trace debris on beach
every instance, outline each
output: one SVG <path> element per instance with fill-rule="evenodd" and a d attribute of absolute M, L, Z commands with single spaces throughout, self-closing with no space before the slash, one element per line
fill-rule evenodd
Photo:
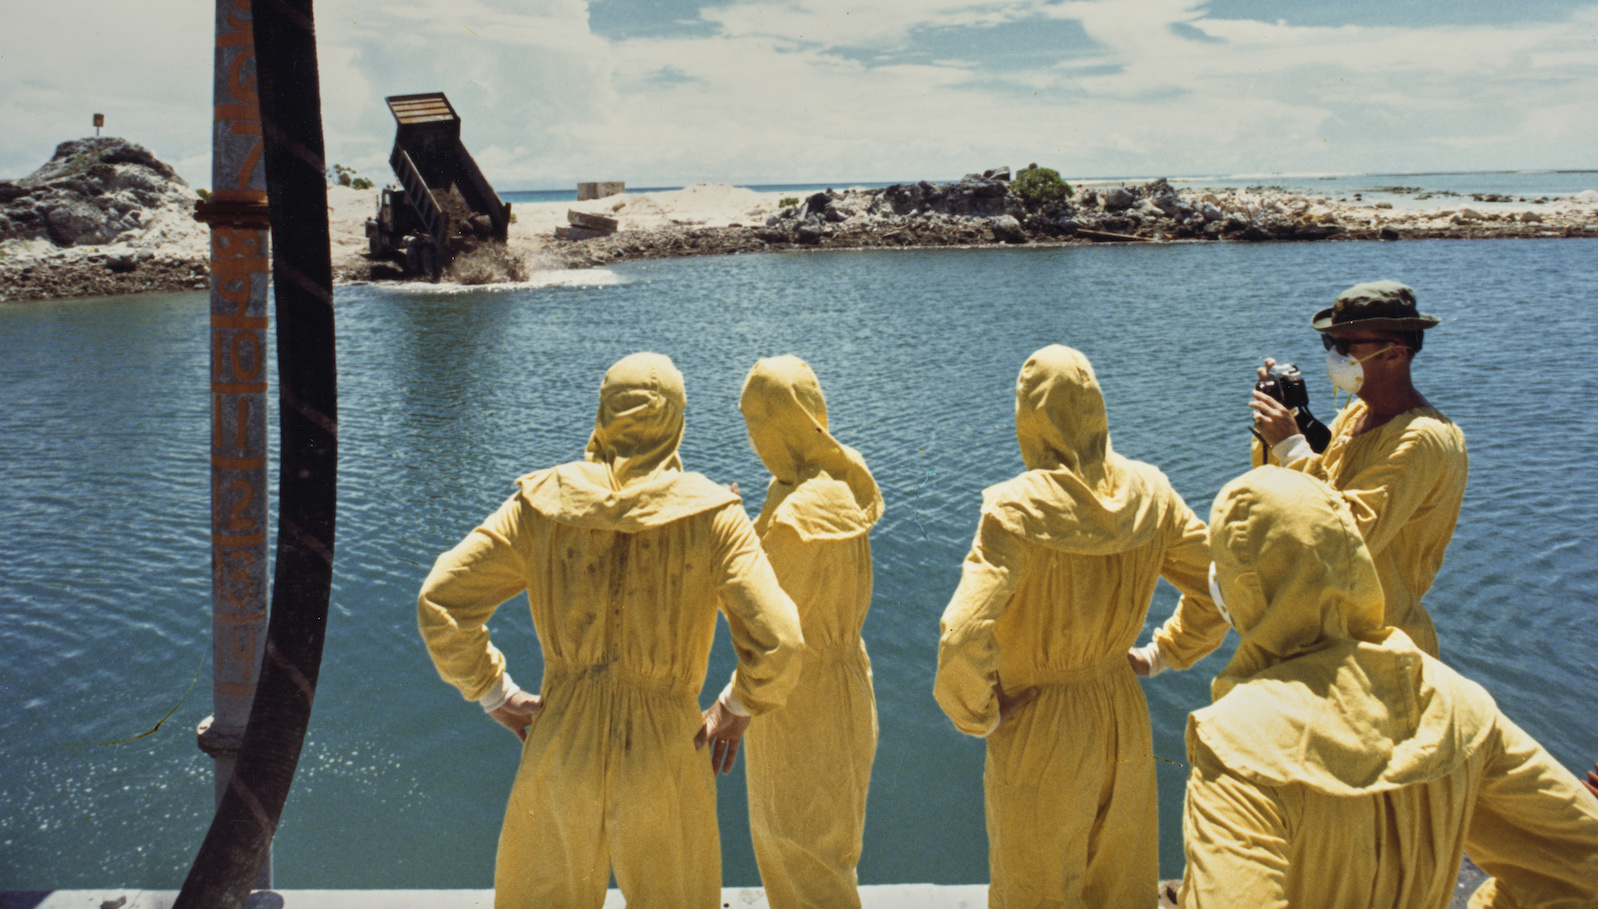
<path fill-rule="evenodd" d="M 558 239 L 569 240 L 582 240 L 611 235 L 618 231 L 619 223 L 615 218 L 570 209 L 566 214 L 570 226 L 556 227 L 554 236 Z"/>

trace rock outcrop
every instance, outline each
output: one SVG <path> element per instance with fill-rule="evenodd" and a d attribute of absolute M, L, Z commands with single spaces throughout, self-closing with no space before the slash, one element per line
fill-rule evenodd
<path fill-rule="evenodd" d="M 994 244 L 1060 245 L 1095 242 L 1236 242 L 1598 236 L 1598 211 L 1585 205 L 1583 193 L 1550 205 L 1545 211 L 1489 212 L 1470 209 L 1394 209 L 1390 203 L 1350 205 L 1323 197 L 1298 195 L 1273 186 L 1181 193 L 1163 178 L 1140 184 L 1085 190 L 1062 202 L 1028 205 L 1012 191 L 1006 171 L 990 171 L 951 183 L 910 182 L 877 189 L 826 190 L 781 208 L 760 226 L 625 228 L 610 236 L 573 243 L 557 242 L 545 250 L 549 264 L 583 268 L 632 259 L 779 250 L 972 246 Z"/>
<path fill-rule="evenodd" d="M 1256 204 L 1245 194 L 1224 199 L 1208 192 L 1195 199 L 1186 198 L 1162 178 L 1139 185 L 1113 188 L 1101 195 L 1091 189 L 1072 200 L 1031 207 L 1013 193 L 1008 180 L 991 172 L 944 184 L 925 182 L 893 185 L 882 189 L 820 192 L 771 216 L 756 234 L 765 243 L 777 245 L 956 245 L 987 242 L 1023 243 L 1036 241 L 1263 240 L 1309 240 L 1330 238 L 1345 229 L 1333 218 L 1311 210 L 1310 204 Z"/>
<path fill-rule="evenodd" d="M 0 181 L 0 240 L 42 238 L 60 247 L 107 244 L 141 235 L 150 225 L 159 210 L 192 206 L 196 194 L 170 167 L 141 146 L 119 138 L 99 137 L 62 142 L 51 160 L 28 176 L 16 181 Z"/>
<path fill-rule="evenodd" d="M 60 143 L 50 161 L 31 174 L 18 180 L 0 180 L 0 300 L 203 288 L 208 281 L 206 228 L 192 219 L 197 193 L 169 166 L 143 147 L 118 137 L 94 137 Z"/>

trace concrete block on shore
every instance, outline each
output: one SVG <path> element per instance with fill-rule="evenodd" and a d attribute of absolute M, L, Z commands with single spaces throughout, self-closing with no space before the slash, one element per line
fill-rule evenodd
<path fill-rule="evenodd" d="M 598 231 L 607 234 L 617 232 L 619 225 L 617 219 L 601 215 L 572 210 L 568 210 L 567 215 L 568 222 L 573 226 L 589 230 Z"/>
<path fill-rule="evenodd" d="M 577 186 L 577 200 L 582 201 L 603 198 L 625 192 L 625 181 L 600 181 L 598 182 L 580 182 Z"/>

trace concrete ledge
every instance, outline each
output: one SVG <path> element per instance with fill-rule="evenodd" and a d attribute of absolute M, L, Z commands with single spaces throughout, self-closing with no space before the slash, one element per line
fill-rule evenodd
<path fill-rule="evenodd" d="M 285 890 L 254 892 L 245 909 L 493 909 L 493 890 Z M 109 888 L 101 890 L 0 891 L 0 909 L 170 909 L 177 896 L 177 891 L 149 891 Z M 958 885 L 904 884 L 861 886 L 862 909 L 984 909 L 987 904 L 987 885 Z M 727 888 L 722 891 L 722 905 L 731 909 L 761 909 L 768 906 L 763 888 Z M 626 905 L 618 890 L 610 890 L 604 903 L 604 909 L 621 909 Z"/>
<path fill-rule="evenodd" d="M 255 892 L 246 903 L 246 909 L 493 909 L 493 890 L 292 890 Z M 171 909 L 178 892 L 108 888 L 101 890 L 0 891 L 0 909 Z M 896 884 L 860 886 L 862 909 L 987 909 L 987 885 Z M 769 906 L 763 888 L 723 888 L 720 904 L 726 909 L 764 909 Z M 1450 909 L 1466 909 L 1471 895 L 1487 877 L 1468 857 L 1464 862 Z M 1174 906 L 1170 897 L 1180 880 L 1160 881 L 1159 892 L 1152 901 L 1157 909 Z M 623 909 L 625 902 L 618 890 L 609 890 L 603 909 Z"/>

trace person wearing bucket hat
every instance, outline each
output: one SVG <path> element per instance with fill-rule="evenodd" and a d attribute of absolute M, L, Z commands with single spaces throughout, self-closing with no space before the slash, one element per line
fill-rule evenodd
<path fill-rule="evenodd" d="M 1307 906 L 1346 909 L 1449 906 L 1454 897 L 1464 853 L 1490 876 L 1469 900 L 1473 909 L 1598 906 L 1598 802 L 1586 795 L 1575 775 L 1500 711 L 1488 691 L 1420 651 L 1403 631 L 1384 624 L 1379 573 L 1350 504 L 1324 481 L 1268 465 L 1229 482 L 1216 497 L 1209 518 L 1213 597 L 1238 631 L 1237 651 L 1212 684 L 1213 703 L 1190 714 L 1185 733 L 1190 770 L 1184 805 L 1185 871 L 1177 902 L 1182 908 Z"/>
<path fill-rule="evenodd" d="M 739 659 L 733 683 L 718 704 L 736 698 L 745 713 L 760 715 L 781 706 L 799 677 L 803 642 L 797 609 L 781 588 L 737 495 L 697 473 L 685 472 L 679 456 L 685 399 L 682 376 L 666 356 L 641 352 L 619 360 L 606 372 L 585 459 L 530 473 L 517 481 L 518 491 L 459 544 L 438 557 L 417 598 L 419 629 L 440 676 L 522 739 L 522 751 L 499 839 L 494 886 L 496 908 L 601 907 L 612 872 L 629 906 L 719 906 L 721 870 L 714 773 L 701 748 L 723 749 L 729 736 L 703 716 L 698 702 L 721 609 Z M 504 655 L 491 644 L 487 624 L 502 602 L 526 594 L 544 663 L 539 695 L 529 695 L 510 680 Z"/>
<path fill-rule="evenodd" d="M 1275 399 L 1255 390 L 1251 403 L 1256 428 L 1271 446 L 1270 461 L 1328 482 L 1348 502 L 1380 574 L 1386 623 L 1404 630 L 1422 651 L 1436 657 L 1440 650 L 1436 629 L 1421 600 L 1438 573 L 1458 519 L 1468 472 L 1464 434 L 1414 387 L 1410 371 L 1425 332 L 1440 323 L 1436 317 L 1417 312 L 1414 290 L 1398 282 L 1383 280 L 1355 285 L 1342 292 L 1330 307 L 1318 311 L 1311 320 L 1327 351 L 1327 373 L 1333 384 L 1354 397 L 1331 424 L 1331 441 L 1319 455 L 1312 451 L 1290 411 Z M 1186 669 L 1218 647 L 1224 639 L 1227 625 L 1201 601 L 1183 600 L 1147 646 L 1132 650 L 1133 667 L 1144 675 L 1168 668 Z M 1263 379 L 1275 360 L 1267 359 L 1258 376 Z"/>

